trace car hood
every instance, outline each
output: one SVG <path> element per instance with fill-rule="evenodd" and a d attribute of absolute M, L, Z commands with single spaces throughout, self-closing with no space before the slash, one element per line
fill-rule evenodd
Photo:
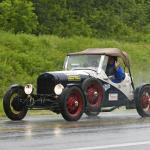
<path fill-rule="evenodd" d="M 90 76 L 95 76 L 93 75 L 97 73 L 96 72 L 92 70 L 73 70 L 71 71 L 58 71 L 50 72 L 46 72 L 40 75 L 37 80 L 37 93 L 40 94 L 48 94 L 52 93 L 53 90 L 56 84 L 62 84 L 64 87 L 68 85 L 68 84 L 77 83 L 81 84 L 84 80 Z"/>

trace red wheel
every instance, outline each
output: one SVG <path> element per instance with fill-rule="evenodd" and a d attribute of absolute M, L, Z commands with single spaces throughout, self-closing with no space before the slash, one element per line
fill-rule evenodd
<path fill-rule="evenodd" d="M 142 86 L 140 89 L 139 87 L 137 91 L 136 89 L 135 95 L 136 93 L 135 97 L 136 97 L 135 101 L 136 103 L 136 107 L 139 114 L 143 117 L 150 116 L 150 85 L 146 85 Z"/>
<path fill-rule="evenodd" d="M 74 116 L 78 116 L 82 110 L 83 106 L 83 102 L 82 97 L 79 91 L 77 90 L 76 90 L 72 91 L 72 93 L 68 96 L 67 103 L 67 110 L 69 114 Z"/>
<path fill-rule="evenodd" d="M 102 101 L 103 97 L 103 93 L 102 88 L 98 83 L 94 83 L 90 84 L 87 88 L 87 95 L 88 101 L 91 107 L 95 107 L 94 108 L 100 105 Z"/>
<path fill-rule="evenodd" d="M 74 86 L 70 88 L 66 88 L 62 94 L 61 99 L 61 109 L 62 109 L 61 113 L 64 119 L 68 121 L 77 121 L 82 115 L 84 111 L 84 108 L 85 104 L 83 95 L 81 90 L 77 87 Z"/>
<path fill-rule="evenodd" d="M 82 85 L 84 92 L 85 90 L 85 94 L 87 103 L 87 109 L 85 113 L 89 116 L 89 115 L 94 116 L 98 115 L 99 113 L 97 112 L 100 112 L 101 105 L 103 100 L 104 95 L 104 91 L 102 85 L 98 80 L 94 78 L 89 78 L 91 79 L 86 79 L 83 83 L 83 87 Z M 95 112 L 97 113 L 92 113 Z"/>
<path fill-rule="evenodd" d="M 150 113 L 150 89 L 147 88 L 147 90 L 146 88 L 141 97 L 141 105 L 143 109 L 143 111 Z"/>

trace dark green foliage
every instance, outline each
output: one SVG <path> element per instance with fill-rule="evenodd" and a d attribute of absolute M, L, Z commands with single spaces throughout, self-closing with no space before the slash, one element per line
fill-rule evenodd
<path fill-rule="evenodd" d="M 20 33 L 18 32 L 27 33 L 33 33 L 37 28 L 37 23 L 38 25 L 37 18 L 37 17 L 33 11 L 34 10 L 32 2 L 31 2 L 28 0 L 23 0 L 25 1 L 19 0 L 3 0 L 0 4 L 0 29 L 7 30 L 5 31 L 10 31 L 14 33 Z"/>
<path fill-rule="evenodd" d="M 150 33 L 150 0 L 23 0 L 3 0 L 0 4 L 0 28 L 7 31 L 11 31 L 15 33 L 22 32 L 28 33 L 43 34 L 50 34 L 57 35 L 63 37 L 77 35 L 88 36 L 92 36 L 100 38 L 106 38 L 110 37 L 117 38 L 126 38 L 135 34 L 143 32 L 145 34 Z"/>
<path fill-rule="evenodd" d="M 70 36 L 74 35 L 91 36 L 107 38 L 108 37 L 116 37 L 118 38 L 131 36 L 137 32 L 143 32 L 145 33 L 149 32 L 150 16 L 150 0 L 60 0 L 62 1 L 56 0 L 33 0 L 36 12 L 39 22 L 39 27 L 37 33 L 42 34 L 53 34 L 61 36 Z"/>

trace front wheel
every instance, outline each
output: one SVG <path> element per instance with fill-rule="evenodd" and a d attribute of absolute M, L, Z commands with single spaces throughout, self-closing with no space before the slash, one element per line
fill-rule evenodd
<path fill-rule="evenodd" d="M 27 108 L 25 107 L 24 103 L 23 103 L 26 97 L 26 94 L 24 92 L 24 88 L 20 86 L 15 86 L 17 87 L 13 87 L 8 90 L 4 96 L 3 101 L 3 105 L 4 111 L 7 117 L 12 120 L 14 121 L 21 120 L 25 117 L 27 112 Z"/>
<path fill-rule="evenodd" d="M 135 98 L 136 108 L 139 115 L 143 117 L 150 117 L 150 85 L 148 84 L 146 85 L 144 85 L 136 89 L 135 94 Z"/>
<path fill-rule="evenodd" d="M 61 101 L 60 105 L 61 109 L 61 113 L 64 119 L 68 121 L 76 121 L 80 119 L 84 111 L 85 103 L 84 97 L 81 90 L 79 90 L 81 89 L 75 86 L 71 86 L 73 87 L 67 88 L 65 89 L 61 95 L 60 100 Z"/>

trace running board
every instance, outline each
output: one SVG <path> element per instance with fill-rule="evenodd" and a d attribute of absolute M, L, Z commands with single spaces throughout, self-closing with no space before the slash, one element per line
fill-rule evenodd
<path fill-rule="evenodd" d="M 102 109 L 101 112 L 110 112 L 120 107 L 116 106 L 115 107 L 107 108 Z"/>

